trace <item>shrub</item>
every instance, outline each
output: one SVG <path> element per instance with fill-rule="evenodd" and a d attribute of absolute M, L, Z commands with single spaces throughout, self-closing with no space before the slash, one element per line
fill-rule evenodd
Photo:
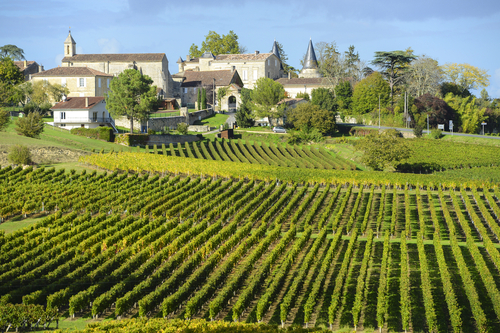
<path fill-rule="evenodd" d="M 9 124 L 10 122 L 10 116 L 8 111 L 6 110 L 0 109 L 0 131 L 4 130 Z"/>
<path fill-rule="evenodd" d="M 13 164 L 24 165 L 30 164 L 32 163 L 31 154 L 27 146 L 21 145 L 15 145 L 13 146 L 12 146 L 8 155 L 8 160 L 12 162 Z"/>
<path fill-rule="evenodd" d="M 156 133 L 157 132 L 152 129 L 148 129 L 148 135 L 155 135 Z"/>
<path fill-rule="evenodd" d="M 118 144 L 122 144 L 128 146 L 137 146 L 135 145 L 141 146 L 146 145 L 149 139 L 149 136 L 144 134 L 136 134 L 124 133 L 126 134 L 121 134 L 116 136 L 114 141 Z"/>
<path fill-rule="evenodd" d="M 92 129 L 86 128 L 74 128 L 70 130 L 70 133 L 75 135 L 82 136 L 89 138 L 100 140 L 108 142 L 114 142 L 115 138 L 114 134 L 111 128 L 109 127 L 100 127 Z"/>
<path fill-rule="evenodd" d="M 179 123 L 177 126 L 177 130 L 179 133 L 184 135 L 187 134 L 188 130 L 188 124 L 186 123 Z"/>
<path fill-rule="evenodd" d="M 34 138 L 38 138 L 44 129 L 44 122 L 42 117 L 40 113 L 36 112 L 32 112 L 25 117 L 21 117 L 17 119 L 16 123 L 16 127 L 15 129 L 18 134 L 28 137 Z"/>
<path fill-rule="evenodd" d="M 430 137 L 434 139 L 440 139 L 442 136 L 442 130 L 438 129 L 432 129 L 430 133 Z"/>
<path fill-rule="evenodd" d="M 414 135 L 418 138 L 421 138 L 423 133 L 423 128 L 420 126 L 418 125 L 414 127 L 413 131 Z"/>

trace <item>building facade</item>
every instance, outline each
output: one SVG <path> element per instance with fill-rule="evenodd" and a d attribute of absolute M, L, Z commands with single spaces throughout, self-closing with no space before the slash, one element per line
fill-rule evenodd
<path fill-rule="evenodd" d="M 189 71 L 206 71 L 229 70 L 237 71 L 243 83 L 245 88 L 252 89 L 259 78 L 266 77 L 275 80 L 283 77 L 283 69 L 279 55 L 276 47 L 276 53 L 261 53 L 258 51 L 248 54 L 221 54 L 214 56 L 211 52 L 207 52 L 198 58 L 190 58 L 188 55 L 184 61 L 181 57 L 177 62 L 179 69 L 179 74 Z"/>
<path fill-rule="evenodd" d="M 44 67 L 40 65 L 34 61 L 29 61 L 25 60 L 23 61 L 14 61 L 14 63 L 24 75 L 24 80 L 26 81 L 30 80 L 30 75 L 44 71 Z"/>
<path fill-rule="evenodd" d="M 112 127 L 116 131 L 113 120 L 106 108 L 105 97 L 68 97 L 67 99 L 58 103 L 51 108 L 54 116 L 54 126 L 61 127 L 69 130 L 73 128 L 77 128 L 81 127 L 88 128 L 96 128 L 102 126 L 107 126 Z"/>
<path fill-rule="evenodd" d="M 69 92 L 68 97 L 90 97 L 105 96 L 109 90 L 110 82 L 114 76 L 111 74 L 104 73 L 91 68 L 83 67 L 58 67 L 52 69 L 31 75 L 31 80 L 34 82 L 42 80 L 52 84 L 59 84 L 68 88 Z"/>
<path fill-rule="evenodd" d="M 106 74 L 117 75 L 126 69 L 137 69 L 144 75 L 148 75 L 153 81 L 153 85 L 160 89 L 158 94 L 164 98 L 173 96 L 172 78 L 168 69 L 168 59 L 164 53 L 147 53 L 125 54 L 76 54 L 76 44 L 70 32 L 64 43 L 64 56 L 61 67 L 88 67 Z"/>

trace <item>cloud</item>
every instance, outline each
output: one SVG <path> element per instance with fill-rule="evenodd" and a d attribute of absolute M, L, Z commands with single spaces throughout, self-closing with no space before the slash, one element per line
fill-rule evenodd
<path fill-rule="evenodd" d="M 120 49 L 120 43 L 115 39 L 110 39 L 102 38 L 98 40 L 98 43 L 101 49 L 101 53 L 110 53 L 112 54 L 119 53 Z"/>

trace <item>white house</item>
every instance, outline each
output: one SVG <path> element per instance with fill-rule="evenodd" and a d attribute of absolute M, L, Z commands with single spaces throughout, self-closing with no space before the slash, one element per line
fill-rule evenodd
<path fill-rule="evenodd" d="M 69 97 L 50 108 L 52 109 L 54 117 L 54 126 L 62 127 L 69 130 L 73 128 L 81 127 L 90 128 L 96 128 L 100 126 L 110 126 L 116 131 L 113 118 L 110 115 L 106 108 L 105 97 Z"/>

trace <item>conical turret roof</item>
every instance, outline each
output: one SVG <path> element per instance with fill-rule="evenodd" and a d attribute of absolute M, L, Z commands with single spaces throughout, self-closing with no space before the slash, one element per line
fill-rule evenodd
<path fill-rule="evenodd" d="M 316 57 L 312 41 L 312 39 L 310 39 L 310 40 L 306 54 L 306 57 L 305 57 L 303 69 L 314 69 L 318 68 L 317 60 Z"/>
<path fill-rule="evenodd" d="M 76 44 L 76 43 L 72 37 L 71 32 L 70 30 L 67 39 L 66 37 L 65 43 L 67 43 Z"/>
<path fill-rule="evenodd" d="M 282 62 L 280 55 L 278 46 L 276 41 L 275 39 L 273 45 L 272 49 L 272 53 L 280 60 L 280 68 L 282 71 L 283 67 Z"/>

